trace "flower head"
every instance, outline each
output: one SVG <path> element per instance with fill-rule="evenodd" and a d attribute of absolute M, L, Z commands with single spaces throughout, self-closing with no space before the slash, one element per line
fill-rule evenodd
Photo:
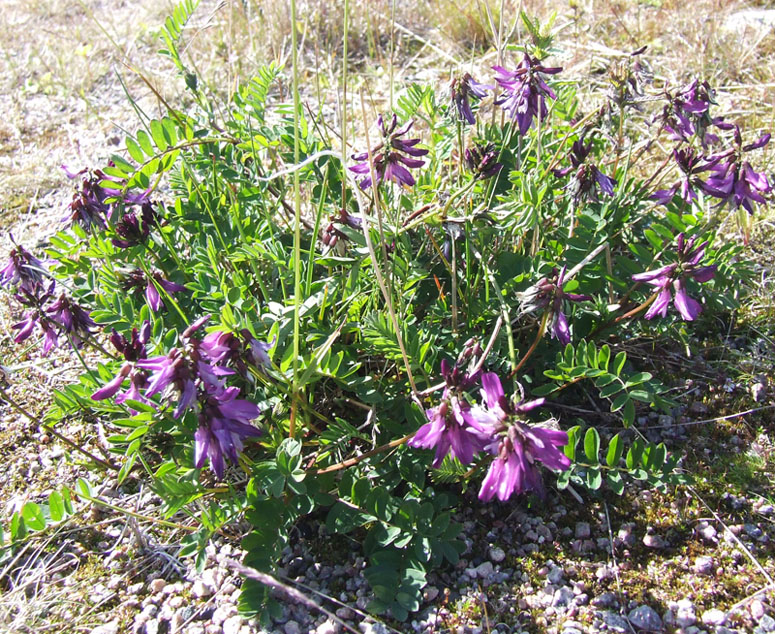
<path fill-rule="evenodd" d="M 511 118 L 517 120 L 520 134 L 524 135 L 531 127 L 535 116 L 541 120 L 546 117 L 547 113 L 545 98 L 556 99 L 556 95 L 546 83 L 543 76 L 547 74 L 555 74 L 561 72 L 561 67 L 543 67 L 537 59 L 525 54 L 522 61 L 515 71 L 509 71 L 499 65 L 492 68 L 497 72 L 495 78 L 499 87 L 504 91 L 499 98 L 495 101 L 496 105 L 501 105 Z"/>
<path fill-rule="evenodd" d="M 460 120 L 465 122 L 471 125 L 475 125 L 475 119 L 470 102 L 470 96 L 475 96 L 478 100 L 487 96 L 487 90 L 493 90 L 494 86 L 482 84 L 473 79 L 473 78 L 468 72 L 460 76 L 454 78 L 450 85 L 450 98 Z"/>
<path fill-rule="evenodd" d="M 466 149 L 464 154 L 466 163 L 477 179 L 487 179 L 496 174 L 503 168 L 503 164 L 497 161 L 498 154 L 493 143 L 487 144 L 478 144 Z"/>
<path fill-rule="evenodd" d="M 470 463 L 474 456 L 482 450 L 489 440 L 489 434 L 480 422 L 483 412 L 468 402 L 462 391 L 472 386 L 480 373 L 469 374 L 458 365 L 451 367 L 444 359 L 441 364 L 441 372 L 446 384 L 439 405 L 425 411 L 429 422 L 421 426 L 413 438 L 407 442 L 409 446 L 420 448 L 435 448 L 434 468 L 438 468 L 448 454 L 464 464 Z"/>
<path fill-rule="evenodd" d="M 395 182 L 400 185 L 411 186 L 415 184 L 415 180 L 407 168 L 418 168 L 424 166 L 424 161 L 416 158 L 427 154 L 428 150 L 415 147 L 420 142 L 419 138 L 406 140 L 401 138 L 408 133 L 413 124 L 412 119 L 397 130 L 397 118 L 394 114 L 389 125 L 385 126 L 382 115 L 379 115 L 377 124 L 383 138 L 382 142 L 371 151 L 374 173 L 377 184 L 382 180 Z M 360 183 L 361 189 L 366 189 L 372 185 L 371 170 L 369 163 L 369 152 L 362 152 L 351 157 L 360 163 L 348 168 L 356 174 L 363 177 Z"/>
<path fill-rule="evenodd" d="M 570 155 L 571 167 L 552 170 L 556 176 L 563 177 L 573 172 L 568 188 L 574 200 L 578 201 L 585 200 L 598 202 L 598 189 L 609 196 L 613 196 L 616 180 L 602 173 L 596 165 L 587 160 L 592 147 L 592 141 L 585 145 L 583 139 L 579 139 L 573 143 Z"/>
<path fill-rule="evenodd" d="M 112 238 L 111 242 L 117 247 L 122 248 L 128 248 L 145 242 L 148 238 L 150 231 L 152 225 L 158 224 L 158 219 L 151 203 L 146 201 L 142 206 L 141 218 L 138 217 L 135 211 L 126 212 L 122 218 L 116 223 L 115 230 L 118 237 Z"/>
<path fill-rule="evenodd" d="M 30 293 L 36 293 L 36 288 L 42 285 L 44 277 L 45 265 L 20 245 L 16 245 L 11 251 L 8 262 L 4 268 L 0 269 L 0 285 L 4 286 L 8 284 L 14 285 Z"/>
<path fill-rule="evenodd" d="M 714 156 L 715 162 L 712 168 L 712 174 L 704 183 L 703 190 L 710 195 L 719 199 L 722 206 L 728 203 L 733 209 L 744 208 L 749 214 L 753 213 L 753 202 L 763 204 L 767 203 L 763 196 L 773 191 L 765 174 L 754 171 L 749 162 L 743 159 L 743 154 L 750 151 L 764 147 L 769 143 L 771 137 L 769 133 L 763 134 L 757 141 L 743 146 L 739 128 L 735 127 L 735 148 L 724 153 Z"/>
<path fill-rule="evenodd" d="M 676 250 L 677 262 L 665 266 L 656 270 L 633 275 L 632 279 L 637 282 L 645 282 L 655 287 L 657 294 L 651 306 L 644 316 L 647 321 L 658 315 L 665 317 L 672 298 L 676 308 L 685 321 L 693 321 L 702 311 L 701 304 L 689 296 L 686 291 L 686 279 L 691 278 L 700 283 L 709 281 L 714 275 L 718 265 L 698 266 L 704 256 L 707 241 L 695 247 L 696 237 L 692 237 L 687 242 L 682 232 L 676 239 Z M 672 286 L 674 295 L 670 296 Z"/>
<path fill-rule="evenodd" d="M 549 331 L 552 338 L 556 338 L 564 346 L 571 342 L 568 320 L 564 312 L 564 300 L 576 303 L 583 301 L 591 301 L 592 297 L 588 295 L 564 292 L 566 266 L 559 271 L 555 268 L 550 276 L 543 278 L 520 295 L 521 307 L 521 312 L 526 313 L 538 310 L 549 310 L 551 322 Z"/>
<path fill-rule="evenodd" d="M 259 436 L 261 431 L 249 422 L 260 415 L 260 408 L 251 402 L 236 398 L 240 391 L 236 388 L 227 388 L 219 392 L 208 391 L 203 397 L 199 419 L 199 426 L 195 434 L 195 468 L 202 468 L 206 459 L 209 458 L 211 468 L 218 478 L 223 478 L 226 458 L 236 463 L 244 447 L 244 440 Z"/>
<path fill-rule="evenodd" d="M 494 373 L 487 373 L 482 376 L 482 396 L 487 408 L 486 413 L 490 418 L 491 440 L 484 449 L 495 456 L 483 481 L 479 494 L 480 499 L 488 501 L 495 497 L 503 502 L 515 493 L 532 490 L 542 494 L 543 488 L 537 462 L 541 462 L 551 469 L 564 470 L 570 466 L 570 461 L 560 448 L 568 443 L 568 435 L 562 431 L 530 426 L 522 420 L 524 414 L 544 404 L 544 398 L 528 401 L 515 401 L 506 397 L 499 377 Z"/>
<path fill-rule="evenodd" d="M 152 273 L 149 278 L 141 269 L 134 269 L 127 274 L 123 280 L 123 286 L 125 290 L 132 291 L 136 293 L 144 293 L 148 306 L 153 312 L 158 312 L 162 306 L 162 299 L 158 289 L 161 288 L 169 294 L 185 290 L 184 286 L 163 278 L 161 273 L 157 271 Z"/>
<path fill-rule="evenodd" d="M 147 320 L 139 330 L 133 327 L 130 340 L 113 329 L 110 340 L 116 350 L 124 356 L 125 362 L 113 380 L 94 392 L 91 397 L 94 400 L 101 400 L 115 396 L 121 388 L 125 378 L 129 378 L 130 384 L 128 389 L 116 397 L 116 403 L 123 403 L 128 400 L 147 403 L 151 402 L 140 392 L 147 387 L 148 381 L 146 372 L 137 366 L 136 362 L 147 358 L 146 345 L 150 337 L 150 324 Z"/>
<path fill-rule="evenodd" d="M 680 192 L 681 199 L 686 203 L 690 203 L 697 198 L 696 189 L 707 191 L 705 184 L 697 175 L 714 167 L 718 162 L 718 158 L 706 159 L 698 154 L 692 148 L 674 149 L 673 156 L 682 177 L 669 188 L 655 192 L 651 198 L 666 206 L 672 201 L 676 194 Z"/>

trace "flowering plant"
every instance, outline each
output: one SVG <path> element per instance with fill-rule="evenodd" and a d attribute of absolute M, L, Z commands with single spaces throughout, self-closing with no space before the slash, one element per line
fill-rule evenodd
<path fill-rule="evenodd" d="M 462 549 L 452 517 L 459 494 L 470 503 L 519 505 L 534 493 L 550 501 L 569 484 L 622 492 L 626 476 L 664 487 L 681 479 L 665 447 L 636 441 L 630 429 L 650 411 L 671 411 L 670 390 L 630 352 L 635 341 L 667 349 L 696 323 L 737 306 L 747 269 L 741 246 L 718 237 L 719 203 L 754 214 L 772 193 L 768 178 L 754 166 L 770 135 L 745 145 L 742 131 L 715 113 L 711 87 L 698 81 L 673 96 L 666 88 L 655 92 L 649 133 L 629 122 L 635 79 L 617 70 L 618 101 L 583 114 L 575 82 L 545 60 L 550 44 L 534 34 L 521 56 L 476 75 L 491 86 L 456 71 L 451 98 L 437 101 L 433 87 L 410 86 L 395 97 L 395 112 L 377 117 L 380 139 L 368 151 L 346 156 L 351 120 L 341 124 L 342 151 L 332 147 L 329 122 L 308 119 L 299 103 L 290 109 L 272 89 L 284 71 L 273 63 L 237 90 L 226 122 L 206 98 L 144 124 L 102 170 L 68 172 L 75 189 L 67 223 L 42 254 L 15 244 L 0 279 L 19 315 L 12 334 L 19 344 L 41 331 L 43 355 L 69 344 L 86 367 L 78 382 L 57 392 L 47 421 L 85 414 L 108 429 L 120 483 L 130 475 L 151 479 L 173 515 L 183 508 L 200 523 L 182 552 L 203 553 L 207 540 L 228 522 L 245 517 L 253 528 L 244 541 L 247 564 L 271 573 L 299 518 L 324 510 L 329 533 L 363 529 L 368 578 L 375 592 L 370 610 L 402 619 L 418 608 L 427 573 L 445 561 L 455 564 Z M 583 431 L 568 413 L 590 399 L 618 433 L 602 432 L 610 448 L 600 463 L 601 433 L 590 420 Z M 242 610 L 270 614 L 273 600 L 266 589 L 246 580 Z M 662 147 L 652 140 L 664 130 L 676 145 L 648 163 Z M 163 453 L 150 448 L 160 433 L 171 440 Z M 172 60 L 182 65 L 172 35 L 166 33 Z M 671 301 L 683 320 L 666 319 Z M 364 114 L 356 122 L 366 131 L 372 122 Z M 583 434 L 585 456 L 575 453 Z"/>

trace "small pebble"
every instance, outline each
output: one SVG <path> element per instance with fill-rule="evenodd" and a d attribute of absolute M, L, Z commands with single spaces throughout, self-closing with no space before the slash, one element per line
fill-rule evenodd
<path fill-rule="evenodd" d="M 152 593 L 158 593 L 162 591 L 167 584 L 164 579 L 158 578 L 150 582 L 149 587 Z"/>
<path fill-rule="evenodd" d="M 504 561 L 506 554 L 502 548 L 498 547 L 492 547 L 489 551 L 489 557 L 492 562 L 497 563 Z"/>
<path fill-rule="evenodd" d="M 651 632 L 657 632 L 663 629 L 662 621 L 658 614 L 650 607 L 646 605 L 642 605 L 630 611 L 628 617 L 633 626 L 639 629 Z"/>
<path fill-rule="evenodd" d="M 716 626 L 725 624 L 726 618 L 726 613 L 719 609 L 710 609 L 703 612 L 701 619 L 704 625 L 711 625 Z"/>

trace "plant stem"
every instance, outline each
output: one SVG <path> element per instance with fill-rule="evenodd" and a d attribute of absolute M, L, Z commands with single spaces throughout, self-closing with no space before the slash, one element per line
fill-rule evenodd
<path fill-rule="evenodd" d="M 297 405 L 299 385 L 298 386 L 300 335 L 301 275 L 301 205 L 299 171 L 294 171 L 293 177 L 294 199 L 294 320 L 293 343 L 293 390 L 289 432 L 291 438 L 295 437 L 296 427 Z M 300 99 L 298 81 L 298 51 L 296 23 L 297 19 L 296 4 L 295 0 L 291 0 L 292 38 L 293 97 L 294 105 L 294 163 L 299 163 L 300 153 L 299 139 L 300 125 Z"/>

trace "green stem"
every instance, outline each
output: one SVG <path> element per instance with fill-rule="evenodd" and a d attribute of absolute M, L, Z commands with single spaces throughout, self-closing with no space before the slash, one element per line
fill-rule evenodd
<path fill-rule="evenodd" d="M 300 336 L 301 275 L 301 205 L 299 171 L 293 173 L 294 203 L 294 320 L 293 343 L 293 400 L 289 433 L 290 437 L 295 437 L 298 393 Z M 292 60 L 294 115 L 294 162 L 298 164 L 300 160 L 300 107 L 297 30 L 297 17 L 296 0 L 291 0 L 292 36 Z"/>

